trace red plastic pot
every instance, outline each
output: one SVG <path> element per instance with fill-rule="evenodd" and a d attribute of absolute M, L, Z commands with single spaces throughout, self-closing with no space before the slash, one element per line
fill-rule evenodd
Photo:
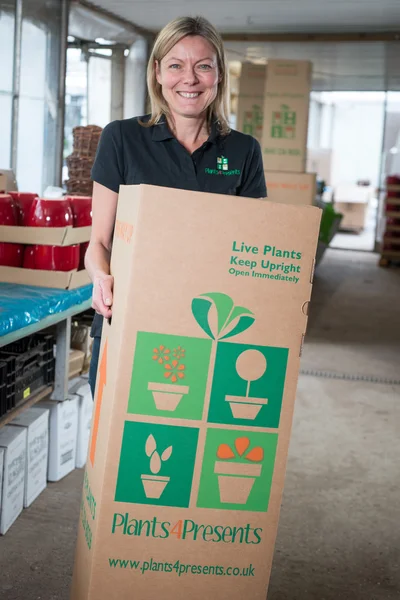
<path fill-rule="evenodd" d="M 11 195 L 7 194 L 0 194 L 0 225 L 11 226 L 18 225 L 18 212 L 17 207 Z"/>
<path fill-rule="evenodd" d="M 68 196 L 67 198 L 70 203 L 73 215 L 73 227 L 83 227 L 92 225 L 92 198 L 85 196 Z"/>
<path fill-rule="evenodd" d="M 27 245 L 24 250 L 23 263 L 23 268 L 30 269 L 35 269 L 35 246 L 31 245 Z"/>
<path fill-rule="evenodd" d="M 80 244 L 80 253 L 79 270 L 81 270 L 85 269 L 85 265 L 84 261 L 87 249 L 89 245 L 89 242 L 85 242 Z"/>
<path fill-rule="evenodd" d="M 69 199 L 48 199 L 38 198 L 32 206 L 28 221 L 28 225 L 32 227 L 62 227 L 71 226 L 73 223 L 73 217 Z"/>
<path fill-rule="evenodd" d="M 24 248 L 22 244 L 0 242 L 0 266 L 21 267 L 23 260 L 23 254 Z"/>
<path fill-rule="evenodd" d="M 18 207 L 19 217 L 19 225 L 24 226 L 28 226 L 29 222 L 29 218 L 32 206 L 36 198 L 38 198 L 38 194 L 29 192 L 22 192 L 13 191 L 9 192 Z"/>
<path fill-rule="evenodd" d="M 54 271 L 70 271 L 78 268 L 80 258 L 79 243 L 71 246 L 52 246 L 38 245 L 34 246 L 34 260 L 35 268 L 38 269 Z"/>

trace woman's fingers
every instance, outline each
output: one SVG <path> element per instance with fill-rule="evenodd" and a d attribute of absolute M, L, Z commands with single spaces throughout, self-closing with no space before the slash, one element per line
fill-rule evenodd
<path fill-rule="evenodd" d="M 107 319 L 111 318 L 112 313 L 113 293 L 113 277 L 105 274 L 102 276 L 95 278 L 93 291 L 92 306 L 95 310 L 97 312 Z"/>

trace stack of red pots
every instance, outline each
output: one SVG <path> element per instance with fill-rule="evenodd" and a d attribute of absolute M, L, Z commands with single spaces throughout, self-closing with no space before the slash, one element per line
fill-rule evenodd
<path fill-rule="evenodd" d="M 19 209 L 10 194 L 0 194 L 0 225 L 7 226 L 15 226 L 19 225 Z M 0 242 L 0 266 L 4 266 L 21 267 L 23 258 L 23 244 Z"/>
<path fill-rule="evenodd" d="M 43 199 L 32 193 L 11 192 L 7 194 L 0 194 L 0 225 L 16 225 L 30 227 L 64 227 L 68 226 L 81 227 L 91 225 L 91 197 L 72 196 L 61 199 Z M 84 268 L 84 256 L 88 243 L 67 246 L 31 245 L 25 247 L 21 244 L 0 243 L 0 265 L 59 271 L 68 271 Z"/>
<path fill-rule="evenodd" d="M 400 227 L 400 207 L 399 203 L 391 204 L 391 199 L 395 199 L 398 201 L 400 198 L 400 175 L 392 175 L 386 177 L 386 184 L 387 188 L 386 197 L 386 211 L 392 214 L 386 218 L 386 224 Z M 400 232 L 395 231 L 385 232 L 384 239 L 384 250 L 399 250 L 399 242 L 392 243 L 393 238 L 400 238 Z"/>

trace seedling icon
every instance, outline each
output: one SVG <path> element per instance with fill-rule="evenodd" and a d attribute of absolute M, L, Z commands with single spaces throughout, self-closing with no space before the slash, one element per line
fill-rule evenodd
<path fill-rule="evenodd" d="M 251 383 L 261 378 L 264 374 L 267 368 L 267 361 L 263 354 L 257 350 L 253 349 L 249 349 L 240 354 L 236 362 L 236 370 L 239 376 L 247 382 L 246 392 L 246 396 L 239 396 L 227 395 L 225 399 L 230 405 L 233 417 L 240 419 L 254 420 L 257 416 L 263 405 L 267 405 L 268 399 L 264 398 L 250 397 L 250 391 Z"/>
<path fill-rule="evenodd" d="M 159 499 L 171 478 L 158 475 L 162 467 L 162 463 L 168 461 L 172 454 L 173 447 L 169 446 L 160 454 L 157 449 L 156 441 L 153 435 L 149 435 L 146 441 L 145 448 L 145 453 L 150 459 L 150 468 L 151 474 L 142 474 L 141 476 L 144 488 L 145 494 L 147 498 Z"/>

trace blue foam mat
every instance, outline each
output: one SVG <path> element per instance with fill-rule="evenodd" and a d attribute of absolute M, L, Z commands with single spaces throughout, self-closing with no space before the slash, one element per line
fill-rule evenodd
<path fill-rule="evenodd" d="M 92 285 L 88 285 L 83 287 L 72 290 L 63 290 L 30 286 L 5 283 L 0 283 L 0 337 L 38 322 L 49 316 L 65 311 L 74 306 L 83 303 L 91 297 L 92 291 Z"/>

